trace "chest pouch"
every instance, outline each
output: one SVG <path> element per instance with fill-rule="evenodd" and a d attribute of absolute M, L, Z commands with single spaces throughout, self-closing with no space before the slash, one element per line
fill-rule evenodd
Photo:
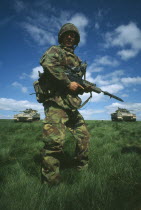
<path fill-rule="evenodd" d="M 37 101 L 40 103 L 44 103 L 45 101 L 49 96 L 50 91 L 48 89 L 47 84 L 47 80 L 45 74 L 46 73 L 43 73 L 39 72 L 39 79 L 35 81 L 34 81 L 33 85 L 35 92 Z"/>

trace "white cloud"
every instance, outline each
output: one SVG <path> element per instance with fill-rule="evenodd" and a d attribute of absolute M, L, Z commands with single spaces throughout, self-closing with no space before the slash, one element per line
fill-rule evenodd
<path fill-rule="evenodd" d="M 118 27 L 113 31 L 115 32 L 110 32 L 106 33 L 106 45 L 107 47 L 116 46 L 122 48 L 124 49 L 118 51 L 117 53 L 123 60 L 127 60 L 131 58 L 136 56 L 141 50 L 141 31 L 136 24 L 137 23 L 131 22 L 127 25 L 122 25 Z"/>
<path fill-rule="evenodd" d="M 113 72 L 105 75 L 99 75 L 94 79 L 94 83 L 98 84 L 99 85 L 103 85 L 101 86 L 105 85 L 109 85 L 122 83 L 121 82 L 121 77 L 124 73 L 124 71 L 122 70 L 117 70 Z"/>
<path fill-rule="evenodd" d="M 88 101 L 91 102 L 99 102 L 104 100 L 104 96 L 101 92 L 100 94 L 93 92 L 92 94 L 92 98 Z M 79 96 L 82 100 L 83 103 L 88 97 L 89 99 L 90 93 L 84 93 L 83 95 L 79 95 Z"/>
<path fill-rule="evenodd" d="M 20 111 L 30 108 L 37 110 L 41 115 L 41 118 L 44 118 L 44 112 L 43 107 L 42 105 L 38 103 L 34 103 L 26 100 L 22 100 L 18 101 L 13 99 L 7 98 L 0 98 L 0 110 L 3 111 Z M 6 117 L 7 116 L 7 118 L 12 118 L 10 117 L 9 117 L 6 115 L 5 114 L 5 119 Z"/>
<path fill-rule="evenodd" d="M 54 35 L 52 34 L 54 33 L 49 32 L 48 29 L 44 30 L 39 27 L 28 23 L 24 23 L 23 25 L 26 30 L 30 35 L 33 39 L 35 41 L 40 45 L 51 44 L 49 45 L 54 45 L 56 44 L 56 40 Z"/>
<path fill-rule="evenodd" d="M 25 87 L 21 84 L 17 82 L 13 82 L 12 85 L 13 86 L 19 89 L 20 87 L 20 89 L 23 93 L 27 93 L 28 91 L 27 87 Z"/>
<path fill-rule="evenodd" d="M 25 5 L 23 1 L 19 0 L 15 0 L 14 3 L 15 10 L 18 12 L 20 12 L 25 9 Z"/>
<path fill-rule="evenodd" d="M 106 75 L 106 78 L 113 77 L 119 77 L 123 75 L 124 75 L 124 70 L 115 70 L 117 71 L 113 71 L 113 72 Z"/>
<path fill-rule="evenodd" d="M 102 67 L 98 66 L 97 67 L 95 63 L 91 64 L 88 68 L 88 71 L 93 72 L 101 72 L 105 69 Z"/>
<path fill-rule="evenodd" d="M 23 79 L 27 78 L 27 77 L 32 79 L 35 80 L 39 78 L 39 73 L 37 72 L 39 72 L 43 73 L 43 69 L 42 66 L 38 66 L 34 68 L 33 67 L 31 74 L 29 75 L 25 73 L 22 73 L 21 77 L 20 75 L 20 79 Z M 17 83 L 14 83 L 11 85 L 18 86 L 20 87 L 22 85 L 20 84 L 16 82 Z"/>
<path fill-rule="evenodd" d="M 121 77 L 124 73 L 124 71 L 122 70 L 117 70 L 117 71 L 104 75 L 99 75 L 95 78 L 93 78 L 92 73 L 93 72 L 88 71 L 86 74 L 86 80 L 90 81 L 92 83 L 96 84 L 96 86 L 100 88 L 104 91 L 106 91 L 112 94 L 115 94 L 124 89 L 124 85 L 121 82 Z M 98 94 L 93 92 L 93 96 L 90 100 L 90 102 L 97 102 L 104 101 L 106 99 L 103 93 Z M 83 102 L 84 101 L 89 97 L 89 93 L 85 93 L 81 96 L 80 94 L 80 96 Z"/>
<path fill-rule="evenodd" d="M 37 103 L 30 102 L 26 100 L 22 100 L 18 101 L 13 99 L 7 98 L 0 98 L 0 110 L 9 110 L 16 111 L 14 110 L 18 111 L 28 108 L 36 109 L 40 111 L 43 110 L 43 106 L 41 104 Z"/>
<path fill-rule="evenodd" d="M 119 61 L 118 61 L 110 56 L 101 56 L 103 57 L 97 58 L 95 59 L 93 63 L 89 66 L 88 67 L 88 71 L 91 72 L 99 72 L 103 71 L 105 67 L 109 66 L 113 67 L 117 67 L 119 65 Z"/>
<path fill-rule="evenodd" d="M 95 82 L 97 82 L 101 84 L 102 86 L 105 83 L 106 84 L 119 83 L 123 85 L 132 85 L 141 84 L 141 77 L 137 76 L 139 77 L 121 77 L 123 74 L 124 76 L 124 74 L 123 70 L 119 70 L 117 71 L 116 71 L 106 75 L 100 75 L 96 77 Z M 105 79 L 106 81 L 103 80 Z"/>
<path fill-rule="evenodd" d="M 45 117 L 44 114 L 44 110 L 42 105 L 38 103 L 34 103 L 26 100 L 22 100 L 18 101 L 13 99 L 5 98 L 0 98 L 0 110 L 3 111 L 4 114 L 1 113 L 0 116 L 1 119 L 4 119 L 13 118 L 14 113 L 13 112 L 17 111 L 17 114 L 20 111 L 30 108 L 37 110 L 41 115 L 41 119 L 43 119 Z M 92 109 L 85 109 L 83 110 L 79 110 L 81 114 L 82 114 L 85 119 L 92 119 L 93 117 L 93 115 L 99 114 L 104 112 L 104 110 L 99 110 L 101 109 L 96 110 Z M 5 114 L 6 113 L 8 114 Z"/>
<path fill-rule="evenodd" d="M 86 37 L 87 35 L 85 27 L 86 28 L 89 22 L 87 17 L 86 19 L 86 16 L 81 13 L 80 14 L 78 13 L 76 14 L 73 16 L 72 16 L 70 20 L 66 21 L 67 22 L 73 23 L 77 28 L 78 26 L 78 29 L 80 33 L 80 45 L 84 45 L 86 42 Z"/>
<path fill-rule="evenodd" d="M 95 22 L 95 28 L 97 31 L 100 27 L 99 23 L 97 22 Z"/>
<path fill-rule="evenodd" d="M 29 77 L 29 75 L 25 73 L 21 73 L 23 74 L 18 78 L 22 79 L 26 79 L 25 78 Z"/>
<path fill-rule="evenodd" d="M 39 73 L 38 72 L 39 70 L 42 74 L 43 70 L 42 66 L 38 66 L 38 67 L 33 68 L 32 72 L 30 76 L 31 79 L 38 79 L 39 77 Z"/>
<path fill-rule="evenodd" d="M 42 105 L 38 103 L 34 103 L 26 100 L 22 100 L 18 101 L 13 99 L 7 98 L 0 98 L 0 108 L 1 112 L 0 115 L 0 119 L 11 119 L 15 113 L 16 110 L 18 114 L 19 110 L 20 111 L 30 108 L 37 110 L 41 115 L 41 119 L 44 119 L 45 115 L 44 114 L 44 110 Z M 104 113 L 104 110 L 98 109 L 97 110 L 91 109 L 86 109 L 86 108 L 82 110 L 79 110 L 82 115 L 83 115 L 84 119 L 89 120 L 93 119 L 97 114 L 98 117 L 98 114 Z"/>
<path fill-rule="evenodd" d="M 0 119 L 12 119 L 13 117 L 13 115 L 9 115 L 8 113 L 8 115 L 0 114 Z"/>
<path fill-rule="evenodd" d="M 123 94 L 120 96 L 124 97 L 128 97 L 130 95 L 126 94 Z"/>
<path fill-rule="evenodd" d="M 120 84 L 111 84 L 113 85 L 102 86 L 101 89 L 108 92 L 113 93 L 111 94 L 115 93 L 119 92 L 119 91 L 124 89 L 124 86 Z"/>
<path fill-rule="evenodd" d="M 94 79 L 94 83 L 96 83 L 98 85 L 109 85 L 110 81 L 109 80 L 105 80 L 107 79 L 103 76 L 101 75 L 99 75 Z"/>
<path fill-rule="evenodd" d="M 104 70 L 104 68 L 100 66 L 100 68 L 95 62 L 93 63 L 92 64 L 88 66 L 87 71 L 88 72 L 100 72 Z"/>
<path fill-rule="evenodd" d="M 119 65 L 119 62 L 115 59 L 113 57 L 107 56 L 102 56 L 104 57 L 100 57 L 100 58 L 95 60 L 96 65 L 110 66 L 115 67 Z"/>
<path fill-rule="evenodd" d="M 95 14 L 94 26 L 96 30 L 99 30 L 102 22 L 104 18 L 105 13 L 104 15 L 105 11 L 104 10 L 98 9 L 98 10 Z"/>
<path fill-rule="evenodd" d="M 83 116 L 85 120 L 89 120 L 93 119 L 96 114 L 99 114 L 104 112 L 104 110 L 99 110 L 89 109 L 85 109 L 83 110 L 78 111 L 83 115 Z"/>
<path fill-rule="evenodd" d="M 124 85 L 135 85 L 133 84 L 137 85 L 135 84 L 141 84 L 141 77 L 137 76 L 139 77 L 132 77 L 122 78 L 121 81 Z"/>
<path fill-rule="evenodd" d="M 94 83 L 95 80 L 93 79 L 92 74 L 90 71 L 86 71 L 86 80 L 87 80 L 92 83 Z"/>
<path fill-rule="evenodd" d="M 60 10 L 59 12 L 54 6 L 54 9 L 48 1 L 47 3 L 43 4 L 45 5 L 40 4 L 40 7 L 47 11 L 44 13 L 45 12 L 40 12 L 39 9 L 37 4 L 34 4 L 34 11 L 33 9 L 29 11 L 26 7 L 28 16 L 27 14 L 25 21 L 22 25 L 25 30 L 26 28 L 26 31 L 32 38 L 35 41 L 40 45 L 53 45 L 57 44 L 57 39 L 58 33 L 62 25 L 66 23 L 72 23 L 77 26 L 80 32 L 81 41 L 80 42 L 80 46 L 85 44 L 87 35 L 86 28 L 88 24 L 89 21 L 87 17 L 82 13 L 73 13 L 69 11 Z M 44 7 L 44 8 L 41 7 L 45 6 Z"/>
<path fill-rule="evenodd" d="M 122 90 L 123 90 L 127 87 L 125 86 L 141 84 L 141 77 L 121 77 L 124 75 L 124 71 L 122 70 L 118 70 L 111 73 L 104 75 L 99 75 L 95 78 L 93 78 L 92 73 L 93 72 L 87 72 L 86 77 L 87 80 L 95 84 L 104 91 L 106 91 L 112 94 L 116 95 L 120 97 L 128 97 L 128 95 L 126 94 L 122 94 Z M 105 100 L 105 96 L 101 93 L 102 94 L 93 93 L 93 98 L 89 101 L 94 102 L 99 102 Z M 87 99 L 89 96 L 88 92 L 87 94 L 86 92 L 81 98 L 83 101 Z M 138 91 L 135 88 L 131 90 L 134 91 Z M 121 91 L 120 95 L 117 93 Z"/>
<path fill-rule="evenodd" d="M 121 55 L 121 57 L 123 60 L 127 60 L 131 58 L 136 56 L 138 54 L 138 50 L 134 49 L 125 49 L 120 51 L 117 53 L 120 57 Z"/>

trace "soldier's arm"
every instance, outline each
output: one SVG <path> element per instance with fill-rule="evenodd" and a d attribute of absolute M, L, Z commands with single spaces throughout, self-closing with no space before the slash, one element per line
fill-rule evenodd
<path fill-rule="evenodd" d="M 52 47 L 47 51 L 46 52 L 43 56 L 40 61 L 40 63 L 44 69 L 45 72 L 49 72 L 53 79 L 60 84 L 65 87 L 67 87 L 70 83 L 71 82 L 65 73 L 65 68 L 62 63 L 62 58 L 60 50 L 55 46 Z M 57 85 L 57 84 L 58 83 L 54 84 Z"/>

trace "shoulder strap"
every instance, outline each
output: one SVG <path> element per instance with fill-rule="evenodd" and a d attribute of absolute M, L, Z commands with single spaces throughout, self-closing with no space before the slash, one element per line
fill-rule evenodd
<path fill-rule="evenodd" d="M 90 95 L 88 99 L 84 102 L 82 103 L 84 104 L 80 105 L 78 109 L 82 108 L 90 99 L 91 97 L 92 99 L 92 92 L 90 92 Z"/>

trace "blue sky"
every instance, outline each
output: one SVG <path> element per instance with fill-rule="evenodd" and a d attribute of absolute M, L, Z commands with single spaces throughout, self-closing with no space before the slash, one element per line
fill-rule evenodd
<path fill-rule="evenodd" d="M 137 115 L 137 120 L 141 120 L 141 39 L 141 1 L 137 0 L 89 0 L 85 1 L 75 0 L 42 0 L 38 1 L 24 0 L 1 1 L 0 12 L 0 91 L 0 119 L 4 119 L 13 118 L 14 112 L 30 108 L 37 109 L 41 115 L 42 120 L 44 116 L 43 106 L 36 101 L 35 95 L 28 95 L 34 91 L 32 83 L 38 78 L 38 70 L 42 71 L 39 61 L 43 53 L 52 45 L 57 45 L 57 38 L 58 32 L 61 26 L 68 22 L 74 23 L 79 29 L 81 37 L 81 41 L 75 52 L 83 61 L 87 61 L 88 64 L 86 78 L 90 81 L 97 84 L 100 88 L 121 97 L 124 101 L 123 103 L 102 94 L 93 93 L 93 98 L 80 111 L 85 119 L 94 120 L 110 120 L 110 114 L 119 107 L 127 108 Z M 85 93 L 82 97 L 83 102 L 90 95 Z"/>

